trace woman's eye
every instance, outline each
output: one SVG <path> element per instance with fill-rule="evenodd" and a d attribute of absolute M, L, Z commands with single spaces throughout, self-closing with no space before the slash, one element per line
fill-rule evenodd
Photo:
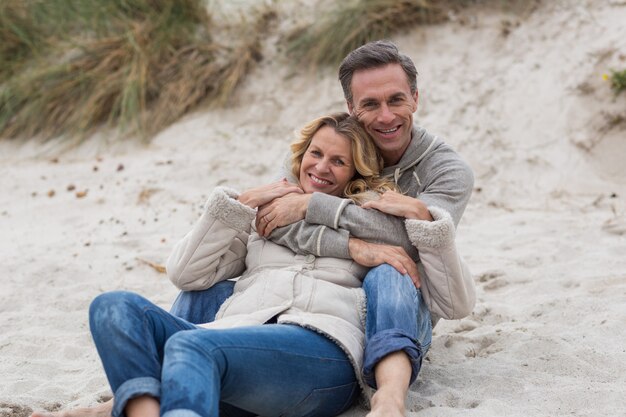
<path fill-rule="evenodd" d="M 312 155 L 316 157 L 317 157 L 321 156 L 321 152 L 315 150 L 311 150 L 310 153 Z"/>
<path fill-rule="evenodd" d="M 343 161 L 339 159 L 338 159 L 334 161 L 335 165 L 340 166 L 341 166 L 345 165 L 344 161 Z"/>

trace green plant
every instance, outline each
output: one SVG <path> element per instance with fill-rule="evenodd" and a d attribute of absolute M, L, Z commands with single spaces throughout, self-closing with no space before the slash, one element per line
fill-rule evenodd
<path fill-rule="evenodd" d="M 611 87 L 616 94 L 618 94 L 625 90 L 626 90 L 626 69 L 619 71 L 611 70 L 610 83 L 611 81 Z"/>

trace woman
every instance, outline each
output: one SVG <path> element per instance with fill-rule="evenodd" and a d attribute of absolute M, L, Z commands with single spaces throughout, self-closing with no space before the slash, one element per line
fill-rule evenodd
<path fill-rule="evenodd" d="M 297 255 L 288 249 L 258 236 L 251 228 L 258 207 L 275 198 L 291 192 L 319 192 L 348 197 L 359 203 L 394 187 L 377 176 L 382 165 L 374 146 L 357 122 L 344 113 L 315 120 L 304 128 L 301 139 L 292 146 L 294 171 L 298 173 L 299 187 L 284 181 L 252 189 L 240 194 L 226 188 L 218 188 L 213 192 L 199 221 L 175 248 L 167 264 L 168 277 L 183 290 L 205 289 L 223 280 L 241 275 L 230 298 L 224 303 L 213 322 L 200 327 L 177 318 L 135 294 L 119 292 L 104 294 L 95 299 L 90 309 L 90 327 L 115 398 L 113 416 L 202 415 L 337 415 L 349 407 L 362 387 L 359 375 L 363 348 L 364 296 L 360 281 L 368 269 L 349 260 Z"/>

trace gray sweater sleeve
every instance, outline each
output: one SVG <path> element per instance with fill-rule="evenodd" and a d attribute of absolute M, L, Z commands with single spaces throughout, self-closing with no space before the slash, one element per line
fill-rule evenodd
<path fill-rule="evenodd" d="M 369 242 L 399 246 L 405 249 L 411 258 L 417 260 L 417 251 L 409 239 L 405 226 L 404 218 L 386 214 L 374 209 L 366 209 L 354 204 L 351 200 L 320 193 L 314 193 L 309 203 L 305 219 L 308 223 L 323 225 L 335 229 L 346 229 L 351 236 L 365 240 Z"/>
<path fill-rule="evenodd" d="M 282 227 L 274 229 L 268 238 L 273 242 L 286 247 L 298 254 L 312 254 L 318 256 L 351 259 L 348 248 L 349 231 L 342 229 L 332 229 L 322 225 L 311 224 L 301 219 L 301 221 Z"/>
<path fill-rule="evenodd" d="M 313 254 L 317 256 L 329 256 L 349 259 L 348 241 L 350 236 L 359 238 L 370 242 L 400 246 L 404 248 L 412 259 L 418 260 L 416 248 L 412 245 L 405 228 L 404 219 L 382 213 L 372 209 L 364 209 L 354 204 L 349 200 L 321 193 L 314 193 L 309 204 L 305 220 L 283 227 L 275 229 L 270 236 L 270 240 L 276 243 L 287 247 L 299 254 Z"/>

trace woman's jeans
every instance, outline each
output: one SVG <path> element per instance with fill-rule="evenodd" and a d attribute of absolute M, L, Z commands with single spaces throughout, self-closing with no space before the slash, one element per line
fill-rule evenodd
<path fill-rule="evenodd" d="M 298 326 L 273 324 L 227 329 L 204 329 L 168 313 L 139 295 L 127 292 L 113 292 L 100 295 L 92 303 L 90 309 L 90 328 L 115 398 L 112 416 L 117 417 L 123 416 L 126 403 L 136 396 L 147 395 L 160 399 L 161 414 L 169 417 L 228 416 L 332 416 L 341 413 L 351 405 L 359 390 L 353 368 L 345 353 L 333 342 L 318 333 Z"/>
<path fill-rule="evenodd" d="M 415 381 L 421 367 L 422 359 L 431 345 L 432 333 L 431 315 L 421 295 L 421 291 L 416 289 L 408 275 L 402 275 L 390 265 L 384 264 L 370 270 L 366 276 L 363 285 L 367 298 L 366 343 L 364 358 L 363 374 L 367 383 L 375 389 L 374 367 L 383 358 L 391 353 L 402 350 L 409 356 L 412 367 L 411 384 Z M 220 306 L 233 292 L 234 282 L 224 281 L 207 290 L 201 291 L 181 292 L 173 305 L 171 313 L 195 323 L 212 322 Z"/>

